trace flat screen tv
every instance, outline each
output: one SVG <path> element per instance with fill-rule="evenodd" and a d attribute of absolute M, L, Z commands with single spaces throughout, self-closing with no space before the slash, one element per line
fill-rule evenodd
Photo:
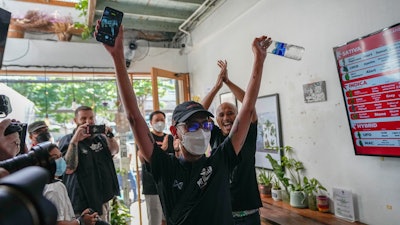
<path fill-rule="evenodd" d="M 336 64 L 349 123 L 355 152 L 356 155 L 384 156 L 393 157 L 400 157 L 400 23 L 399 23 L 351 41 L 343 45 L 339 46 L 333 48 Z"/>
<path fill-rule="evenodd" d="M 8 29 L 10 22 L 11 17 L 11 13 L 1 8 L 0 9 L 0 70 L 2 66 L 4 52 L 7 38 Z"/>

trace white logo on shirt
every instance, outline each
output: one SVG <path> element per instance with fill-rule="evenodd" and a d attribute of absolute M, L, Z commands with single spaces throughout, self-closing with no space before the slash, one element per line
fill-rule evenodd
<path fill-rule="evenodd" d="M 176 180 L 174 180 L 173 187 L 176 187 L 180 190 L 182 190 L 183 184 L 183 182 L 179 182 Z"/>
<path fill-rule="evenodd" d="M 201 176 L 199 180 L 198 179 L 197 183 L 200 189 L 204 188 L 207 184 L 208 179 L 209 179 L 212 173 L 212 167 L 210 166 L 203 168 L 200 174 Z"/>
<path fill-rule="evenodd" d="M 103 148 L 103 147 L 101 143 L 100 142 L 96 144 L 94 143 L 92 143 L 91 147 L 90 145 L 90 149 L 96 152 L 98 152 L 104 149 Z"/>

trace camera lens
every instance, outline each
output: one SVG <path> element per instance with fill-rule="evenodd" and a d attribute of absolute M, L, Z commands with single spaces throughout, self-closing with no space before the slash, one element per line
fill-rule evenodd
<path fill-rule="evenodd" d="M 45 142 L 37 145 L 32 148 L 28 153 L 20 155 L 10 159 L 5 160 L 0 162 L 0 167 L 4 168 L 10 173 L 12 173 L 26 167 L 31 166 L 38 166 L 42 167 L 46 169 L 54 176 L 55 170 L 56 169 L 54 160 L 50 158 L 49 149 L 51 142 Z"/>

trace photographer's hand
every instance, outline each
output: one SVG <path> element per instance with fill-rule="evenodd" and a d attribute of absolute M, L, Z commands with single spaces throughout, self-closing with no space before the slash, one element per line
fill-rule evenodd
<path fill-rule="evenodd" d="M 73 136 L 69 144 L 68 149 L 66 153 L 64 158 L 66 162 L 67 166 L 66 174 L 71 174 L 75 171 L 78 166 L 78 143 L 86 138 L 91 136 L 92 135 L 86 133 L 86 128 L 87 130 L 88 122 L 77 127 Z"/>
<path fill-rule="evenodd" d="M 18 132 L 15 132 L 10 134 L 4 137 L 4 133 L 7 127 L 11 124 L 11 120 L 10 119 L 6 119 L 1 122 L 0 123 L 0 161 L 8 159 L 13 157 L 17 155 L 20 150 L 20 141 Z"/>
<path fill-rule="evenodd" d="M 97 212 L 92 213 L 91 214 L 90 209 L 86 209 L 82 212 L 81 217 L 82 222 L 83 220 L 84 225 L 95 225 L 96 223 L 99 219 L 100 218 Z"/>

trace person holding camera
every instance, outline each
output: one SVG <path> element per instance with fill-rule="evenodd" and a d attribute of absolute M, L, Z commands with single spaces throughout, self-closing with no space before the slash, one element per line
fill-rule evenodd
<path fill-rule="evenodd" d="M 112 157 L 119 152 L 119 146 L 113 135 L 111 128 L 106 126 L 95 126 L 95 115 L 91 107 L 85 106 L 80 106 L 75 111 L 74 121 L 77 126 L 72 133 L 61 138 L 59 142 L 59 146 L 67 165 L 66 173 L 63 176 L 63 181 L 66 186 L 75 214 L 79 215 L 87 208 L 92 208 L 99 214 L 104 221 L 108 221 L 108 202 L 115 196 L 120 196 L 117 176 Z"/>
<path fill-rule="evenodd" d="M 9 119 L 4 119 L 4 120 L 0 122 L 0 161 L 15 157 L 20 151 L 20 142 L 19 133 L 16 131 L 11 133 L 7 135 L 5 135 L 5 130 L 6 132 L 7 127 L 9 127 L 12 121 Z"/>
<path fill-rule="evenodd" d="M 52 143 L 48 148 L 50 158 L 54 160 L 56 165 L 56 170 L 54 175 L 54 179 L 48 184 L 45 185 L 43 192 L 44 197 L 45 197 L 54 204 L 56 208 L 58 213 L 57 220 L 57 225 L 95 225 L 99 219 L 98 213 L 90 210 L 92 209 L 86 209 L 82 212 L 80 216 L 76 218 L 67 190 L 65 186 L 59 178 L 61 176 L 65 173 L 66 168 L 66 164 L 59 149 L 57 145 Z"/>
<path fill-rule="evenodd" d="M 177 224 L 186 225 L 234 225 L 230 197 L 229 182 L 230 174 L 240 159 L 239 154 L 247 135 L 252 119 L 261 81 L 264 62 L 267 54 L 266 50 L 271 43 L 271 39 L 265 36 L 254 39 L 252 45 L 254 57 L 253 70 L 244 97 L 242 107 L 234 122 L 229 136 L 215 149 L 210 157 L 206 157 L 204 152 L 208 149 L 213 123 L 208 120 L 214 116 L 199 103 L 192 101 L 186 101 L 175 107 L 172 117 L 174 122 L 170 129 L 174 137 L 180 141 L 179 146 L 181 154 L 178 158 L 167 155 L 155 142 L 142 115 L 137 103 L 137 97 L 130 81 L 125 65 L 123 41 L 123 27 L 121 26 L 114 46 L 102 44 L 112 57 L 115 67 L 118 88 L 125 110 L 126 114 L 140 151 L 146 161 L 150 165 L 150 169 L 157 186 L 166 219 L 169 225 Z M 99 31 L 100 21 L 98 21 L 96 27 L 95 34 Z"/>

